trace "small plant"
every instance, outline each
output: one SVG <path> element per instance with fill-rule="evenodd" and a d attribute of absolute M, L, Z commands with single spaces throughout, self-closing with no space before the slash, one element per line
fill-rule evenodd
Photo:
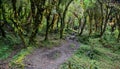
<path fill-rule="evenodd" d="M 95 60 L 92 60 L 90 65 L 89 69 L 98 69 L 97 65 Z"/>
<path fill-rule="evenodd" d="M 21 52 L 20 52 L 16 55 L 15 55 L 9 64 L 10 68 L 15 69 L 24 69 L 25 65 L 24 66 L 23 60 L 26 56 L 27 55 L 34 49 L 33 47 L 29 47 L 26 49 L 22 49 Z"/>
<path fill-rule="evenodd" d="M 76 45 L 72 44 L 71 43 L 70 48 L 74 48 L 75 46 Z"/>

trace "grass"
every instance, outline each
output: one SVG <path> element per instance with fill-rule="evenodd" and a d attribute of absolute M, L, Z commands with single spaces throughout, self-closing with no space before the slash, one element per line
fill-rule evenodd
<path fill-rule="evenodd" d="M 30 50 L 31 52 L 33 48 L 34 50 L 33 46 L 31 47 L 29 47 L 25 49 L 24 50 L 20 44 L 21 42 L 18 37 L 16 37 L 13 35 L 6 35 L 6 38 L 0 38 L 0 61 L 3 60 L 7 61 L 5 60 L 10 61 L 9 64 L 10 67 L 13 67 L 11 69 L 15 69 L 17 68 L 13 68 L 17 66 L 17 67 L 21 67 L 19 68 L 22 69 L 20 68 L 24 69 L 23 66 L 24 66 L 23 62 L 23 58 L 24 59 L 26 55 L 30 53 Z M 15 53 L 17 53 L 17 55 L 12 56 L 10 55 L 14 52 Z M 11 60 L 7 58 L 12 57 L 12 60 Z M 18 49 L 22 51 L 18 52 L 17 51 Z"/>
<path fill-rule="evenodd" d="M 59 35 L 57 34 L 50 34 L 49 37 L 49 39 L 45 41 L 43 37 L 42 36 L 38 36 L 36 40 L 37 40 L 37 47 L 41 47 L 40 48 L 42 47 L 50 49 L 54 47 L 59 46 L 61 42 L 65 41 L 60 39 L 59 40 Z"/>
<path fill-rule="evenodd" d="M 115 37 L 110 36 L 112 35 L 107 34 L 101 38 L 98 38 L 90 37 L 86 35 L 84 35 L 80 37 L 78 37 L 78 41 L 82 43 L 80 47 L 70 59 L 68 59 L 68 61 L 61 65 L 60 69 L 120 69 L 120 43 L 118 43 L 115 41 Z M 43 42 L 44 38 L 40 36 L 36 39 L 37 41 L 38 47 L 34 46 L 31 46 L 25 49 L 21 49 L 21 51 L 16 54 L 18 55 L 15 55 L 9 64 L 12 69 L 24 69 L 24 65 L 23 61 L 26 56 L 27 55 L 31 53 L 36 48 L 40 47 L 40 48 L 42 47 L 50 49 L 56 46 L 59 46 L 61 42 L 64 42 L 64 40 L 60 40 L 59 37 L 59 35 L 50 34 L 49 36 L 49 40 L 48 41 L 44 41 Z M 14 49 L 14 44 L 18 44 L 20 43 L 19 39 L 17 39 L 13 36 L 9 35 L 11 36 L 7 36 L 7 38 L 3 40 L 0 40 L 0 60 L 4 60 L 8 58 L 9 57 L 11 53 Z M 52 56 L 55 58 L 59 57 L 59 55 L 61 54 L 57 53 Z M 74 48 L 74 44 L 71 44 L 70 47 L 73 48 Z M 19 48 L 20 47 L 16 46 L 17 47 Z M 15 48 L 15 50 L 16 49 L 18 48 Z M 67 35 L 66 33 L 65 35 Z"/>
<path fill-rule="evenodd" d="M 26 49 L 22 49 L 18 54 L 13 57 L 9 65 L 10 65 L 10 67 L 14 69 L 15 68 L 20 69 L 24 69 L 25 65 L 24 64 L 24 59 L 29 53 L 30 55 L 32 51 L 33 52 L 35 49 L 41 47 L 39 48 L 44 47 L 49 49 L 59 45 L 60 41 L 61 40 L 54 40 L 50 41 L 40 41 L 39 45 L 41 45 L 36 47 L 37 46 L 31 46 Z M 59 54 L 54 54 L 55 56 L 53 57 L 57 57 L 58 55 Z"/>
<path fill-rule="evenodd" d="M 13 50 L 9 47 L 10 46 L 5 44 L 7 43 L 2 42 L 5 40 L 0 40 L 0 60 L 8 59 L 6 58 L 9 57 L 11 50 Z"/>
<path fill-rule="evenodd" d="M 11 49 L 9 49 L 9 46 L 5 45 L 0 43 L 1 47 L 0 45 L 0 60 L 2 60 L 7 59 L 10 55 Z"/>
<path fill-rule="evenodd" d="M 35 48 L 36 47 L 31 46 L 33 47 L 29 47 L 25 49 L 22 49 L 18 54 L 14 56 L 9 64 L 10 68 L 13 69 L 17 69 L 15 68 L 20 69 L 24 69 L 25 65 L 24 64 L 24 59 L 26 56 L 27 55 L 31 53 Z"/>
<path fill-rule="evenodd" d="M 4 60 L 8 58 L 9 57 L 11 53 L 14 49 L 16 46 L 14 46 L 20 43 L 20 40 L 13 35 L 6 35 L 6 38 L 0 38 L 0 60 Z"/>
<path fill-rule="evenodd" d="M 81 44 L 80 48 L 75 53 L 70 59 L 69 58 L 68 61 L 61 65 L 60 69 L 120 69 L 120 66 L 119 66 L 120 65 L 120 50 L 119 49 L 114 52 L 113 52 L 113 47 L 117 47 L 118 48 L 117 46 L 120 46 L 120 44 L 119 43 L 116 43 L 111 41 L 111 42 L 108 42 L 106 40 L 104 42 L 99 41 L 101 40 L 101 38 L 87 38 L 87 37 L 80 38 L 82 39 L 86 38 L 86 39 L 85 39 L 86 41 L 85 42 L 82 41 L 83 43 Z M 106 42 L 106 44 L 108 44 L 111 45 L 111 42 L 115 44 L 112 44 L 112 46 L 108 48 L 104 47 L 104 42 Z M 103 40 L 102 40 L 103 41 Z"/>
<path fill-rule="evenodd" d="M 36 47 L 33 46 L 31 46 L 26 49 L 22 49 L 18 54 L 14 56 L 9 64 L 12 69 L 17 69 L 15 68 L 20 69 L 24 69 L 25 65 L 24 64 L 24 59 L 27 55 L 32 53 L 34 50 L 39 47 L 38 45 L 38 47 L 34 46 Z M 51 41 L 41 41 L 40 44 L 40 47 L 44 47 L 49 49 L 55 47 L 53 46 L 58 46 L 58 41 L 53 40 Z M 55 54 L 54 54 L 53 58 L 55 58 L 59 57 L 59 54 L 57 53 Z"/>
<path fill-rule="evenodd" d="M 60 45 L 61 40 L 48 40 L 46 41 L 40 41 L 39 46 L 40 47 L 42 47 L 50 49 L 52 48 Z"/>
<path fill-rule="evenodd" d="M 25 66 L 23 62 L 25 57 L 27 56 L 25 55 L 31 54 L 29 53 L 33 52 L 33 50 L 39 47 L 42 48 L 40 47 L 48 48 L 48 49 L 52 48 L 56 46 L 59 46 L 60 42 L 64 41 L 62 40 L 60 40 L 58 36 L 59 35 L 49 35 L 52 37 L 48 38 L 51 40 L 45 41 L 44 42 L 44 38 L 40 36 L 36 39 L 37 41 L 37 45 L 27 47 L 26 49 L 21 48 L 19 45 L 21 43 L 18 38 L 12 35 L 7 35 L 7 37 L 5 38 L 1 38 L 0 41 L 0 60 L 5 60 L 9 58 L 10 55 L 11 57 L 11 53 L 17 49 L 20 49 L 19 53 L 18 51 L 17 54 L 13 56 L 11 62 L 10 60 L 9 67 L 12 69 L 24 69 L 24 65 Z M 54 57 L 58 57 L 60 55 L 56 53 Z"/>

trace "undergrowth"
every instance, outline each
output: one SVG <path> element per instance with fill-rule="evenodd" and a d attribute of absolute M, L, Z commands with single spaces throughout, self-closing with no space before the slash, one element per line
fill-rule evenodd
<path fill-rule="evenodd" d="M 12 69 L 24 69 L 25 65 L 24 64 L 24 59 L 26 56 L 27 55 L 31 53 L 34 49 L 34 47 L 32 46 L 30 47 L 29 47 L 26 49 L 22 49 L 18 54 L 14 56 L 9 64 L 9 67 Z"/>
<path fill-rule="evenodd" d="M 102 38 L 99 38 L 87 36 L 78 37 L 80 42 L 83 43 L 80 46 L 80 47 L 70 59 L 68 59 L 68 61 L 61 65 L 60 68 L 61 69 L 120 69 L 120 65 L 119 67 L 120 63 L 120 43 L 116 41 L 116 37 L 113 35 L 110 34 L 112 33 L 106 32 Z"/>
<path fill-rule="evenodd" d="M 8 58 L 10 55 L 12 51 L 13 50 L 14 50 L 16 44 L 17 46 L 20 42 L 20 40 L 14 36 L 12 35 L 6 35 L 6 38 L 0 38 L 0 60 L 4 60 Z"/>

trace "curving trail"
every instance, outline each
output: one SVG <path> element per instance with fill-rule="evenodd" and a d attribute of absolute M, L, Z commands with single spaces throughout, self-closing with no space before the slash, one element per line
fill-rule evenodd
<path fill-rule="evenodd" d="M 60 65 L 66 61 L 67 59 L 71 57 L 75 50 L 76 51 L 79 47 L 80 46 L 78 42 L 74 40 L 70 40 L 68 37 L 65 41 L 66 42 L 62 42 L 60 46 L 52 48 L 53 49 L 43 49 L 45 48 L 41 49 L 37 49 L 31 54 L 26 57 L 24 61 L 25 63 L 25 69 L 58 69 Z"/>

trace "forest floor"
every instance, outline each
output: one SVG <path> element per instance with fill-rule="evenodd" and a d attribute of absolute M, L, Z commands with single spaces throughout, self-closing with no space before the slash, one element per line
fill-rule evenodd
<path fill-rule="evenodd" d="M 16 50 L 16 48 L 10 51 L 9 50 L 9 45 L 7 49 L 5 45 L 4 47 L 4 43 L 3 45 L 0 49 L 3 47 L 3 51 L 2 52 L 3 54 L 0 53 L 2 55 L 4 55 L 3 58 L 7 58 L 3 60 L 0 60 L 0 69 L 70 69 L 68 68 L 75 69 L 112 69 L 120 69 L 120 50 L 118 49 L 120 45 L 120 43 L 116 43 L 112 44 L 106 40 L 99 38 L 93 38 L 85 36 L 86 35 L 78 37 L 73 34 L 69 34 L 63 39 L 58 39 L 57 35 L 52 35 L 51 38 L 50 37 L 48 41 L 43 41 L 43 37 L 40 37 L 40 36 L 36 39 L 38 40 L 36 46 L 31 46 L 25 49 L 17 48 Z M 18 45 L 20 46 L 14 46 L 17 47 L 22 47 L 22 45 Z M 5 56 L 9 56 L 8 58 Z M 9 51 L 10 54 L 8 54 Z M 113 42 L 112 39 L 111 41 Z M 1 53 L 1 49 L 0 51 Z"/>
<path fill-rule="evenodd" d="M 34 50 L 34 52 L 33 52 L 27 56 L 24 60 L 25 65 L 25 69 L 58 69 L 62 63 L 63 63 L 74 54 L 74 50 L 75 51 L 79 48 L 80 44 L 75 40 L 71 40 L 68 36 L 64 41 L 61 41 L 61 44 L 59 46 L 51 48 L 51 49 L 42 48 L 41 50 L 41 48 L 39 49 Z"/>

